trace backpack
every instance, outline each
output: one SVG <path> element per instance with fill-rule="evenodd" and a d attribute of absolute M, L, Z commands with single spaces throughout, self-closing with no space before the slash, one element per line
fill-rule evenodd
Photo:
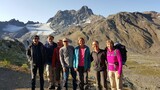
<path fill-rule="evenodd" d="M 115 49 L 118 49 L 120 51 L 122 58 L 122 63 L 124 66 L 127 60 L 127 51 L 125 46 L 119 43 L 118 43 L 114 45 Z"/>

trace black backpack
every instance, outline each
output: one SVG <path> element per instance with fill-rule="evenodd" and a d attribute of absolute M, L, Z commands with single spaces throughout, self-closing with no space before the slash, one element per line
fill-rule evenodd
<path fill-rule="evenodd" d="M 124 66 L 127 60 L 127 51 L 125 46 L 119 43 L 118 43 L 114 45 L 115 49 L 118 49 L 120 51 L 122 58 L 122 63 Z"/>

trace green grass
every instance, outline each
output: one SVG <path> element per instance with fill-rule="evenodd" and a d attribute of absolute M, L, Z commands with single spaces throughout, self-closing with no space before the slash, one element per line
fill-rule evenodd
<path fill-rule="evenodd" d="M 144 60 L 143 63 L 139 63 L 137 58 L 136 62 L 135 60 L 130 60 L 132 59 L 126 61 L 128 62 L 126 63 L 129 69 L 136 74 L 148 76 L 160 77 L 160 68 L 156 67 L 155 67 L 152 65 L 151 65 L 150 61 L 152 60 L 149 59 L 143 59 L 146 60 L 146 63 Z M 147 61 L 149 60 L 149 62 Z M 154 62 L 153 60 L 152 62 Z"/>
<path fill-rule="evenodd" d="M 26 63 L 27 63 L 27 59 L 25 53 L 26 52 L 25 48 L 22 43 L 21 43 L 17 41 L 13 42 L 14 41 L 4 40 L 0 40 L 0 61 L 2 61 L 5 65 L 6 61 L 13 65 L 21 66 Z"/>
<path fill-rule="evenodd" d="M 10 61 L 9 61 L 6 59 L 4 59 L 4 60 L 0 62 L 0 66 L 3 67 L 10 67 L 11 64 Z"/>
<path fill-rule="evenodd" d="M 27 70 L 29 69 L 29 66 L 27 64 L 23 64 L 21 67 L 22 69 Z"/>
<path fill-rule="evenodd" d="M 0 61 L 2 61 L 6 60 L 10 62 L 10 64 L 21 66 L 22 64 L 27 63 L 27 59 L 24 53 L 25 52 L 18 52 L 18 53 L 14 51 L 16 50 L 11 49 L 6 52 L 2 52 L 1 50 L 0 55 Z"/>
<path fill-rule="evenodd" d="M 126 64 L 129 66 L 133 66 L 138 64 L 138 62 L 129 60 L 127 60 Z"/>
<path fill-rule="evenodd" d="M 157 68 L 145 66 L 141 65 L 138 70 L 139 71 L 138 74 L 149 76 L 151 76 L 160 77 L 160 68 Z"/>

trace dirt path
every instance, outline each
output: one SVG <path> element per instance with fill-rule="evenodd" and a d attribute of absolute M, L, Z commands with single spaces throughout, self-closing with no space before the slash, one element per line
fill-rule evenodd
<path fill-rule="evenodd" d="M 30 90 L 31 85 L 30 84 L 31 75 L 28 73 L 17 71 L 1 67 L 0 68 L 0 90 Z M 95 86 L 94 86 L 95 84 L 94 83 L 90 81 L 89 89 L 87 90 L 95 90 Z M 49 90 L 47 89 L 48 83 L 45 79 L 45 83 L 44 87 L 45 85 L 45 90 Z M 36 90 L 39 90 L 39 81 L 37 77 L 37 86 Z M 69 85 L 70 89 L 68 90 L 73 90 L 71 89 L 72 85 L 71 82 L 69 82 Z M 126 89 L 124 90 L 132 90 L 126 87 Z M 91 81 L 91 78 L 93 79 L 92 81 L 94 81 L 94 79 L 92 77 L 90 77 L 90 79 Z M 109 83 L 108 81 L 108 85 L 109 87 Z"/>
<path fill-rule="evenodd" d="M 159 63 L 160 58 L 154 57 L 144 56 L 146 57 L 139 55 L 133 55 L 129 57 L 127 63 L 128 67 L 124 67 L 123 69 L 124 75 L 123 83 L 124 82 L 123 86 L 125 87 L 125 90 L 155 90 L 160 90 L 160 61 Z M 5 68 L 4 68 L 0 66 L 0 90 L 30 90 L 31 84 L 30 86 L 31 79 L 31 75 L 28 73 L 22 72 L 22 70 L 13 70 Z M 95 73 L 91 72 L 94 70 L 90 70 L 92 71 L 89 73 L 89 79 L 93 81 L 95 81 L 93 75 Z M 90 83 L 92 83 L 91 86 L 94 86 L 87 90 L 95 90 L 95 87 L 93 82 Z M 45 90 L 47 90 L 48 83 L 45 79 Z M 37 77 L 37 87 L 40 87 L 39 86 L 39 81 Z M 72 87 L 72 84 L 69 82 L 70 83 L 69 86 Z M 136 86 L 136 88 L 134 89 L 134 86 Z M 109 87 L 109 82 L 108 85 Z M 39 90 L 38 88 L 36 89 Z"/>
<path fill-rule="evenodd" d="M 1 66 L 0 71 L 0 90 L 30 90 L 31 85 L 30 84 L 31 79 L 31 75 L 27 73 L 16 71 L 5 68 L 2 68 Z M 48 84 L 45 80 L 45 89 L 47 90 L 47 84 Z M 37 79 L 37 87 L 39 87 L 39 83 Z"/>
<path fill-rule="evenodd" d="M 0 89 L 3 90 L 13 90 L 19 88 L 29 88 L 30 84 L 29 86 L 30 80 L 30 75 L 22 72 L 19 72 L 4 68 L 0 68 Z"/>

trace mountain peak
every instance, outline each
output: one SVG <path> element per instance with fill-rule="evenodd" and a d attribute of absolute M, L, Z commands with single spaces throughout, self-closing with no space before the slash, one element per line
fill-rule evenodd
<path fill-rule="evenodd" d="M 61 28 L 67 27 L 73 24 L 76 25 L 85 23 L 86 20 L 92 15 L 94 15 L 91 9 L 90 9 L 86 6 L 82 6 L 81 9 L 77 10 L 78 11 L 74 10 L 65 10 L 63 11 L 59 10 L 54 17 L 50 18 L 47 22 L 47 23 L 51 23 L 50 26 L 52 28 L 56 30 L 57 26 L 58 27 L 57 31 L 60 27 Z"/>
<path fill-rule="evenodd" d="M 88 6 L 82 6 L 80 10 L 83 10 L 88 11 L 89 10 Z"/>
<path fill-rule="evenodd" d="M 87 9 L 88 9 L 88 6 L 82 6 L 82 8 Z"/>
<path fill-rule="evenodd" d="M 80 8 L 77 12 L 78 14 L 83 13 L 85 13 L 89 15 L 93 15 L 93 13 L 91 9 L 90 9 L 86 6 L 82 6 L 81 9 Z"/>
<path fill-rule="evenodd" d="M 11 20 L 7 22 L 12 25 L 22 26 L 26 25 L 24 23 L 20 21 L 15 19 L 11 19 Z"/>

